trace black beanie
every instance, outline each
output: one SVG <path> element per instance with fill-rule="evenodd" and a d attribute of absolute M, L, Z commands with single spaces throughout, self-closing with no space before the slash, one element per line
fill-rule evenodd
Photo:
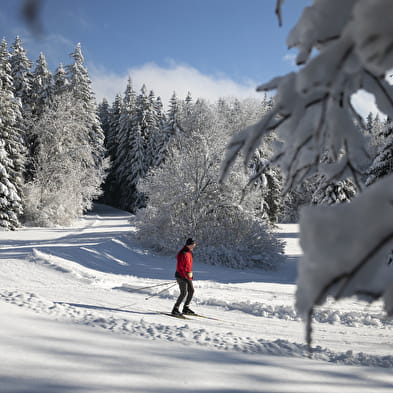
<path fill-rule="evenodd" d="M 194 240 L 192 238 L 188 238 L 186 241 L 186 245 L 191 245 L 195 244 Z"/>

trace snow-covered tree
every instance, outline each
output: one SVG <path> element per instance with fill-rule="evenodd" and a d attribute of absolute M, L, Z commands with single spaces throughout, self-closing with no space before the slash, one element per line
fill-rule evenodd
<path fill-rule="evenodd" d="M 155 139 L 155 153 L 152 165 L 155 167 L 160 165 L 165 158 L 167 150 L 168 142 L 166 135 L 164 131 L 166 122 L 166 116 L 163 109 L 163 105 L 160 97 L 157 97 L 155 105 L 155 109 L 157 117 L 158 123 L 158 132 Z"/>
<path fill-rule="evenodd" d="M 8 229 L 13 230 L 19 226 L 19 222 L 18 215 L 22 214 L 21 200 L 14 185 L 10 180 L 10 176 L 7 169 L 12 166 L 12 162 L 8 156 L 5 147 L 5 143 L 0 137 L 0 230 Z"/>
<path fill-rule="evenodd" d="M 133 135 L 131 148 L 129 152 L 128 159 L 130 160 L 129 165 L 129 172 L 127 172 L 127 181 L 131 187 L 131 189 L 135 188 L 140 180 L 145 176 L 146 172 L 146 159 L 145 154 L 144 140 L 139 122 L 133 130 Z"/>
<path fill-rule="evenodd" d="M 84 123 L 87 127 L 86 131 L 88 136 L 88 140 L 92 147 L 91 153 L 92 152 L 94 159 L 94 164 L 96 168 L 101 174 L 102 181 L 105 176 L 104 172 L 107 166 L 107 162 L 105 160 L 104 141 L 105 137 L 101 127 L 97 112 L 97 106 L 95 101 L 94 94 L 91 88 L 91 81 L 89 78 L 88 72 L 84 65 L 84 59 L 82 53 L 80 44 L 78 43 L 75 48 L 74 52 L 70 55 L 74 60 L 73 64 L 67 66 L 68 77 L 69 83 L 68 90 L 71 91 L 75 99 L 80 102 L 83 109 L 82 113 L 84 114 Z"/>
<path fill-rule="evenodd" d="M 83 212 L 91 207 L 92 200 L 100 194 L 101 177 L 94 163 L 93 148 L 86 136 L 86 129 L 91 125 L 86 123 L 83 103 L 74 97 L 72 93 L 67 92 L 56 96 L 52 105 L 45 110 L 34 127 L 34 131 L 37 136 L 39 147 L 35 164 L 35 178 L 26 185 L 25 192 L 26 207 L 25 212 L 26 220 L 42 226 L 57 225 L 67 225 L 79 217 Z"/>
<path fill-rule="evenodd" d="M 367 172 L 368 177 L 365 184 L 370 185 L 374 183 L 379 179 L 392 173 L 393 171 L 393 129 L 391 121 L 387 121 L 385 125 L 384 130 L 382 134 L 383 140 L 377 153 L 370 167 Z"/>
<path fill-rule="evenodd" d="M 333 204 L 348 202 L 355 196 L 356 192 L 355 188 L 353 184 L 350 180 L 344 180 L 332 182 L 326 182 L 324 175 L 319 179 L 318 187 L 312 197 L 312 203 L 322 205 L 322 204 L 331 205 L 335 205 Z"/>
<path fill-rule="evenodd" d="M 39 119 L 41 115 L 51 104 L 53 97 L 53 84 L 52 75 L 48 69 L 45 57 L 41 52 L 36 62 L 36 66 L 31 76 L 31 86 L 29 98 L 29 116 L 30 120 L 26 136 L 26 143 L 28 147 L 28 162 L 26 168 L 26 178 L 28 181 L 34 178 L 34 171 L 33 169 L 38 147 L 37 140 L 37 136 L 32 131 L 32 127 Z"/>
<path fill-rule="evenodd" d="M 100 120 L 101 127 L 104 133 L 105 137 L 105 141 L 106 143 L 106 138 L 109 132 L 110 126 L 110 109 L 109 104 L 106 98 L 105 97 L 99 105 L 98 104 L 97 110 L 98 116 Z"/>
<path fill-rule="evenodd" d="M 386 140 L 386 125 L 390 122 L 386 120 L 381 120 L 379 114 L 375 115 L 375 116 L 370 112 L 366 119 L 365 129 L 364 132 L 367 138 L 369 138 L 369 142 L 367 148 L 368 153 L 373 161 L 377 155 L 382 148 L 385 144 Z"/>
<path fill-rule="evenodd" d="M 350 179 L 334 180 L 330 179 L 326 174 L 316 174 L 311 178 L 316 187 L 312 195 L 311 201 L 313 204 L 326 205 L 333 205 L 339 203 L 349 202 L 356 194 L 356 187 Z M 321 165 L 330 163 L 331 161 L 327 155 L 323 155 L 321 159 Z"/>
<path fill-rule="evenodd" d="M 11 74 L 10 55 L 8 51 L 8 45 L 5 39 L 3 38 L 0 45 L 0 60 L 1 74 L 0 74 L 2 86 L 2 87 L 12 91 L 13 88 L 13 80 Z"/>
<path fill-rule="evenodd" d="M 167 159 L 158 167 L 152 170 L 144 180 L 138 182 L 138 189 L 147 195 L 148 207 L 137 212 L 140 231 L 138 235 L 146 245 L 164 253 L 172 253 L 183 243 L 185 238 L 191 236 L 205 245 L 197 251 L 199 260 L 215 264 L 222 264 L 234 267 L 260 266 L 274 269 L 273 263 L 282 250 L 281 246 L 268 231 L 263 220 L 256 217 L 255 208 L 259 193 L 249 192 L 239 205 L 243 188 L 249 179 L 241 167 L 232 175 L 228 184 L 219 186 L 219 175 L 218 171 L 227 140 L 217 128 L 216 109 L 200 99 L 192 109 L 192 121 L 187 123 L 191 128 L 184 130 L 171 145 Z"/>
<path fill-rule="evenodd" d="M 114 161 L 113 168 L 116 187 L 119 191 L 118 194 L 118 206 L 126 210 L 130 210 L 134 203 L 134 199 L 135 189 L 134 185 L 129 182 L 131 172 L 132 172 L 130 156 L 133 146 L 135 126 L 134 120 L 136 115 L 136 94 L 133 88 L 131 79 L 129 77 L 120 110 L 118 121 L 116 144 L 114 152 Z M 114 109 L 117 108 L 114 103 Z M 116 128 L 112 127 L 115 132 Z"/>
<path fill-rule="evenodd" d="M 356 295 L 372 300 L 382 297 L 388 314 L 393 314 L 393 270 L 386 265 L 387 254 L 393 249 L 393 236 L 391 225 L 393 214 L 391 199 L 393 176 L 389 175 L 365 189 L 362 183 L 363 174 L 369 163 L 364 135 L 359 128 L 363 121 L 352 104 L 351 97 L 361 88 L 374 95 L 376 104 L 380 111 L 393 118 L 393 90 L 385 78 L 388 71 L 393 68 L 393 29 L 390 16 L 393 11 L 393 3 L 389 0 L 347 0 L 343 1 L 315 0 L 311 6 L 305 8 L 296 26 L 290 31 L 287 41 L 289 47 L 298 48 L 297 63 L 303 66 L 297 71 L 274 79 L 258 88 L 259 92 L 276 89 L 273 109 L 254 125 L 245 129 L 231 141 L 224 167 L 224 174 L 228 174 L 228 168 L 241 150 L 246 160 L 250 160 L 264 135 L 276 128 L 283 143 L 277 149 L 272 161 L 280 165 L 286 177 L 286 190 L 316 172 L 325 173 L 330 179 L 339 180 L 351 176 L 358 189 L 364 190 L 350 203 L 321 208 L 317 206 L 303 208 L 300 222 L 302 247 L 304 254 L 299 267 L 296 300 L 296 306 L 299 313 L 307 319 L 307 341 L 311 343 L 311 323 L 314 307 L 324 302 L 329 295 L 339 299 L 347 296 Z M 320 167 L 321 157 L 327 152 L 334 162 Z M 281 19 L 282 0 L 277 0 L 277 13 Z M 363 229 L 372 227 L 372 232 Z"/>
<path fill-rule="evenodd" d="M 39 118 L 44 109 L 49 106 L 53 97 L 53 86 L 52 75 L 48 69 L 45 57 L 42 52 L 41 52 L 37 60 L 35 69 L 32 74 L 31 92 L 30 97 L 32 116 L 35 122 Z"/>
<path fill-rule="evenodd" d="M 108 123 L 108 128 L 107 133 L 105 136 L 105 145 L 108 152 L 111 158 L 112 162 L 114 162 L 118 154 L 119 143 L 120 135 L 119 137 L 120 123 L 120 119 L 122 115 L 123 107 L 123 98 L 118 94 L 115 99 L 110 109 Z M 112 171 L 114 167 L 112 164 Z"/>
<path fill-rule="evenodd" d="M 281 195 L 282 187 L 282 177 L 278 169 L 267 165 L 268 157 L 270 152 L 263 151 L 263 149 L 257 149 L 250 164 L 253 177 L 253 181 L 251 187 L 258 189 L 260 193 L 260 199 L 256 208 L 256 212 L 260 217 L 265 219 L 272 224 L 276 223 L 279 219 L 282 208 L 283 202 Z"/>
<path fill-rule="evenodd" d="M 3 188 L 2 192 L 4 200 L 2 208 L 7 207 L 9 213 L 2 213 L 2 226 L 13 229 L 19 225 L 19 217 L 22 213 L 22 197 L 23 175 L 25 167 L 25 147 L 21 127 L 22 121 L 21 106 L 20 101 L 14 97 L 13 90 L 13 81 L 11 75 L 11 69 L 6 41 L 3 39 L 0 49 L 0 138 L 3 148 L 7 155 L 2 154 L 3 186 L 7 183 L 8 192 Z M 5 218 L 8 217 L 9 221 Z"/>
<path fill-rule="evenodd" d="M 159 153 L 159 149 L 161 133 L 161 120 L 157 111 L 159 109 L 157 106 L 157 101 L 152 90 L 151 90 L 148 98 L 149 102 L 147 117 L 147 130 L 146 134 L 147 138 L 146 143 L 146 167 L 147 171 L 154 166 L 157 161 L 159 161 L 158 157 Z"/>
<path fill-rule="evenodd" d="M 14 87 L 14 95 L 21 100 L 24 117 L 30 113 L 30 101 L 32 77 L 31 72 L 32 62 L 28 58 L 19 36 L 17 36 L 14 42 L 11 47 L 11 55 L 10 59 L 11 69 L 11 75 L 13 79 Z"/>
<path fill-rule="evenodd" d="M 117 179 L 118 173 L 118 165 L 122 163 L 117 159 L 120 150 L 119 141 L 120 119 L 123 109 L 122 96 L 117 94 L 111 108 L 108 108 L 108 113 L 106 113 L 106 109 L 102 109 L 99 113 L 104 133 L 105 133 L 105 143 L 106 151 L 111 163 L 107 176 L 103 185 L 103 194 L 101 198 L 103 202 L 113 206 L 119 207 L 120 191 L 120 185 Z"/>
<path fill-rule="evenodd" d="M 53 77 L 53 81 L 54 87 L 53 85 L 54 94 L 58 95 L 63 93 L 67 90 L 68 86 L 68 82 L 65 69 L 64 68 L 62 64 L 60 63 L 56 70 L 54 75 Z"/>
<path fill-rule="evenodd" d="M 180 124 L 180 104 L 175 92 L 174 92 L 170 99 L 168 112 L 167 113 L 167 121 L 166 125 L 164 129 L 164 133 L 166 141 L 169 141 L 173 136 L 180 135 L 182 131 Z"/>

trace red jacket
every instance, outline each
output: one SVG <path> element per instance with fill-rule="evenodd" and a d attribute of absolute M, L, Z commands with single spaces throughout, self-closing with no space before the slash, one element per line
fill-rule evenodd
<path fill-rule="evenodd" d="M 183 278 L 190 279 L 187 274 L 188 273 L 192 272 L 192 254 L 190 249 L 186 246 L 185 246 L 177 253 L 176 258 L 177 263 L 176 264 L 176 272 L 179 276 Z"/>

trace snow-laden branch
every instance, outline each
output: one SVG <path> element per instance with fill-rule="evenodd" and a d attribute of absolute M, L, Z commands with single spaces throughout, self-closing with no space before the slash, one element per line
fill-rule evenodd
<path fill-rule="evenodd" d="M 297 63 L 302 66 L 299 71 L 275 78 L 257 88 L 258 92 L 276 90 L 273 108 L 258 123 L 245 129 L 233 138 L 228 148 L 222 171 L 222 178 L 226 177 L 237 156 L 242 155 L 246 165 L 259 145 L 262 138 L 273 129 L 277 131 L 280 141 L 271 162 L 280 166 L 286 178 L 286 190 L 290 189 L 315 173 L 322 173 L 327 179 L 340 181 L 351 175 L 359 190 L 363 189 L 364 173 L 369 164 L 370 158 L 365 147 L 367 142 L 362 131 L 364 121 L 351 103 L 351 96 L 362 88 L 374 96 L 378 109 L 393 119 L 393 88 L 386 80 L 386 74 L 393 66 L 393 26 L 391 19 L 393 4 L 392 0 L 345 0 L 339 1 L 315 0 L 311 6 L 305 8 L 296 26 L 290 31 L 287 41 L 289 48 L 298 48 Z M 300 264 L 298 280 L 297 306 L 302 315 L 308 319 L 308 341 L 311 342 L 311 317 L 315 305 L 320 304 L 330 295 L 340 298 L 355 295 L 366 297 L 371 300 L 383 297 L 388 314 L 393 313 L 393 269 L 386 261 L 393 248 L 393 203 L 393 177 L 388 177 L 381 182 L 373 185 L 351 203 L 342 206 L 305 208 L 301 214 L 301 240 L 304 256 Z M 276 13 L 280 22 L 283 1 L 276 2 Z M 322 157 L 328 157 L 328 161 L 322 164 Z"/>

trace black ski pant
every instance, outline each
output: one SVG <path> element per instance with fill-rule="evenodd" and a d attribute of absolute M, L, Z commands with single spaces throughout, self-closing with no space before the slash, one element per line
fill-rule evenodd
<path fill-rule="evenodd" d="M 181 304 L 185 297 L 186 297 L 185 306 L 189 305 L 192 299 L 194 293 L 194 289 L 192 280 L 184 279 L 186 278 L 176 277 L 177 282 L 179 286 L 180 292 L 180 294 L 175 304 L 175 307 L 179 308 Z"/>

